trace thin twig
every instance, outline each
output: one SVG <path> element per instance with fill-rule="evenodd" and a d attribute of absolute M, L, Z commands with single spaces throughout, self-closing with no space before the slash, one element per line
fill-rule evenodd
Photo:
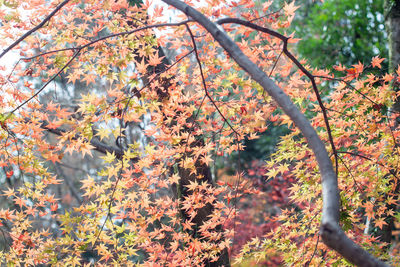
<path fill-rule="evenodd" d="M 34 94 L 10 112 L 8 116 L 9 116 L 14 113 L 30 101 L 40 94 L 54 79 L 66 69 L 79 54 L 81 50 L 79 49 L 65 65 L 54 75 Z"/>
<path fill-rule="evenodd" d="M 42 27 L 47 22 L 64 6 L 69 2 L 71 1 L 69 0 L 65 0 L 52 11 L 43 21 L 32 29 L 27 32 L 13 43 L 5 49 L 3 51 L 0 55 L 0 59 L 1 58 L 8 52 L 17 45 L 33 33 L 35 32 Z"/>
<path fill-rule="evenodd" d="M 198 51 L 194 36 L 189 26 L 188 26 L 186 22 L 185 25 L 189 33 L 192 40 L 194 52 L 196 57 L 196 60 L 198 64 L 202 80 L 203 88 L 207 97 L 216 109 L 217 111 L 223 119 L 228 125 L 235 134 L 237 136 L 239 136 L 238 132 L 237 132 L 223 114 L 216 104 L 214 100 L 209 93 L 206 83 L 205 77 L 203 71 L 200 59 L 198 53 Z"/>
<path fill-rule="evenodd" d="M 313 89 L 322 112 L 332 150 L 335 156 L 336 175 L 338 175 L 338 158 L 336 152 L 336 148 L 334 143 L 329 121 L 327 114 L 326 109 L 323 103 L 315 81 L 315 76 L 310 73 L 297 59 L 287 48 L 288 42 L 290 38 L 283 35 L 277 32 L 272 30 L 247 21 L 235 18 L 224 18 L 215 22 L 220 25 L 227 23 L 233 23 L 242 25 L 253 29 L 259 31 L 266 33 L 275 37 L 283 41 L 283 47 L 282 51 L 309 79 L 311 81 Z"/>
<path fill-rule="evenodd" d="M 61 49 L 45 52 L 45 53 L 34 56 L 35 57 L 42 55 L 51 53 L 55 53 L 61 51 L 73 50 L 76 51 L 75 53 L 69 61 L 49 80 L 32 96 L 14 109 L 8 114 L 10 115 L 14 113 L 23 106 L 34 98 L 47 87 L 47 85 L 53 81 L 62 71 L 64 71 L 79 54 L 83 49 L 88 47 L 98 42 L 105 40 L 109 38 L 132 34 L 139 31 L 157 27 L 178 26 L 185 24 L 193 20 L 187 20 L 182 22 L 174 23 L 164 23 L 160 24 L 150 25 L 132 30 L 108 35 L 103 37 L 99 38 L 79 47 L 67 48 L 60 50 Z"/>
<path fill-rule="evenodd" d="M 107 35 L 91 41 L 83 45 L 75 47 L 59 49 L 49 51 L 26 58 L 22 58 L 22 60 L 28 60 L 33 59 L 37 57 L 53 53 L 72 50 L 73 51 L 77 50 L 81 50 L 101 41 L 103 41 L 110 38 L 122 36 L 126 35 L 130 35 L 137 32 L 148 29 L 156 28 L 161 27 L 176 26 L 180 26 L 189 22 L 193 22 L 193 20 L 185 20 L 185 21 L 174 23 L 165 23 L 150 25 L 148 25 L 128 31 L 121 32 Z"/>

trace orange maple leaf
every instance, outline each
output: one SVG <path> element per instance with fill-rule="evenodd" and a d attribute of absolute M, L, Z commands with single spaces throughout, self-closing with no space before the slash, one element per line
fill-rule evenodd
<path fill-rule="evenodd" d="M 85 143 L 82 143 L 80 147 L 80 151 L 81 151 L 83 156 L 85 156 L 87 154 L 91 156 L 92 156 L 92 149 L 95 147 L 89 144 L 91 143 L 87 142 L 83 142 Z"/>
<path fill-rule="evenodd" d="M 346 66 L 345 68 L 342 64 L 338 63 L 340 64 L 338 65 L 333 66 L 334 69 L 338 71 L 342 71 L 346 70 Z"/>
<path fill-rule="evenodd" d="M 5 193 L 3 195 L 7 197 L 9 197 L 14 196 L 15 192 L 14 193 L 14 189 L 10 188 L 7 190 L 2 191 Z"/>
<path fill-rule="evenodd" d="M 161 64 L 164 57 L 158 57 L 158 55 L 156 54 L 152 54 L 154 55 L 150 55 L 148 61 L 149 65 L 153 66 L 157 66 Z"/>
<path fill-rule="evenodd" d="M 23 201 L 23 199 L 19 197 L 15 197 L 14 201 L 16 205 L 17 205 L 21 206 L 19 207 L 22 208 L 22 206 L 26 206 L 25 201 L 24 199 Z"/>
<path fill-rule="evenodd" d="M 381 65 L 382 61 L 386 60 L 384 59 L 386 58 L 379 58 L 379 56 L 375 56 L 372 60 L 372 66 L 375 67 L 379 67 L 377 68 L 381 69 Z"/>
<path fill-rule="evenodd" d="M 380 218 L 375 220 L 375 225 L 381 229 L 382 229 L 383 225 L 387 225 L 387 224 L 384 220 L 384 218 Z"/>
<path fill-rule="evenodd" d="M 141 59 L 143 60 L 139 63 L 138 61 L 135 65 L 139 73 L 146 73 L 147 71 L 147 66 L 145 62 L 144 63 L 144 58 Z"/>
<path fill-rule="evenodd" d="M 372 218 L 374 218 L 374 204 L 372 202 L 368 201 L 363 205 L 365 208 L 365 212 L 367 216 L 367 217 Z"/>

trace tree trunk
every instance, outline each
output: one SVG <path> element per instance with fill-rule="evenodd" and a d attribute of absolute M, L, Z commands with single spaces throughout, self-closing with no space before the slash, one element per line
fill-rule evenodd
<path fill-rule="evenodd" d="M 389 71 L 391 72 L 395 71 L 397 67 L 400 63 L 400 0 L 385 0 L 385 20 L 386 30 L 388 35 L 389 47 Z"/>
<path fill-rule="evenodd" d="M 385 21 L 386 31 L 388 35 L 389 53 L 389 73 L 395 73 L 397 67 L 400 63 L 400 0 L 385 0 Z M 388 225 L 384 225 L 382 229 L 379 233 L 381 241 L 388 243 L 390 245 L 392 238 L 392 232 L 394 229 L 394 217 L 390 216 L 386 221 Z M 391 108 L 391 111 L 396 113 L 400 111 L 400 98 L 397 99 Z M 395 80 L 392 85 L 394 90 L 399 91 L 400 87 L 398 82 Z M 386 207 L 389 209 L 396 210 L 397 206 L 393 204 Z M 400 117 L 396 117 L 395 128 L 397 128 L 400 121 Z M 399 186 L 396 187 L 396 192 L 400 191 L 399 190 Z"/>
<path fill-rule="evenodd" d="M 189 197 L 192 192 L 185 187 L 190 184 L 190 183 L 197 180 L 199 183 L 204 182 L 214 187 L 210 167 L 196 160 L 195 167 L 198 174 L 202 175 L 203 179 L 199 179 L 193 174 L 185 168 L 178 167 L 178 172 L 180 177 L 179 190 L 174 190 L 175 197 L 183 201 L 185 198 Z M 205 207 L 201 208 L 197 211 L 197 215 L 193 218 L 192 222 L 195 224 L 192 231 L 188 231 L 194 238 L 198 235 L 197 230 L 208 220 L 209 216 L 213 213 L 214 207 L 212 204 L 207 204 Z M 156 89 L 157 96 L 159 101 L 163 101 L 169 98 L 169 89 L 172 85 L 173 78 L 159 78 L 159 85 Z M 162 57 L 162 62 L 158 65 L 147 69 L 149 76 L 153 73 L 161 73 L 165 71 L 170 63 L 170 61 L 167 56 L 162 47 L 157 47 L 160 59 Z M 230 265 L 229 255 L 227 247 L 221 252 L 217 261 L 212 262 L 207 260 L 202 263 L 207 267 L 231 266 Z M 181 208 L 182 222 L 189 218 L 185 211 Z M 131 4 L 138 5 L 142 5 L 142 0 L 130 0 Z M 176 124 L 176 120 L 171 120 L 170 126 Z M 197 143 L 202 143 L 199 145 L 204 145 L 203 140 L 197 140 Z M 216 231 L 223 231 L 222 227 L 218 226 Z M 136 59 L 139 63 L 143 60 L 138 56 Z M 191 129 L 182 129 L 182 131 L 189 130 Z M 169 118 L 165 117 L 165 121 Z M 189 157 L 194 155 L 188 155 Z"/>

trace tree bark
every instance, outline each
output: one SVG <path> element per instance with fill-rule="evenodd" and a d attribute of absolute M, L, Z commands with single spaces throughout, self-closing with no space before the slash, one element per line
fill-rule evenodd
<path fill-rule="evenodd" d="M 385 0 L 385 21 L 386 31 L 388 35 L 389 53 L 389 72 L 394 74 L 397 68 L 400 63 L 400 0 Z M 391 108 L 393 112 L 400 112 L 400 99 L 398 99 Z M 393 82 L 393 90 L 398 91 L 400 87 L 398 82 Z M 397 118 L 396 120 L 396 126 L 400 123 Z"/>
<path fill-rule="evenodd" d="M 178 173 L 180 177 L 179 185 L 179 190 L 174 190 L 175 197 L 182 201 L 193 193 L 185 187 L 195 181 L 200 183 L 205 182 L 211 186 L 214 186 L 211 173 L 210 167 L 196 160 L 195 167 L 198 175 L 202 175 L 203 179 L 198 179 L 196 174 L 191 174 L 191 172 L 184 168 L 178 167 Z M 193 229 L 188 233 L 194 238 L 198 237 L 197 230 L 207 221 L 214 211 L 214 206 L 209 203 L 203 207 L 197 210 L 197 215 L 191 220 L 194 224 Z M 173 77 L 169 78 L 163 78 L 159 79 L 159 87 L 155 89 L 160 102 L 168 99 L 170 95 L 169 93 L 169 89 L 173 84 Z M 149 75 L 153 74 L 162 73 L 166 70 L 171 63 L 162 47 L 157 47 L 159 56 L 163 60 L 160 64 L 153 67 L 149 67 L 147 70 Z M 228 250 L 226 247 L 220 254 L 218 260 L 214 261 L 206 260 L 203 262 L 204 266 L 209 267 L 230 266 L 230 262 Z M 183 209 L 181 209 L 182 218 L 182 222 L 190 218 Z M 142 0 L 131 0 L 130 3 L 139 6 L 143 4 Z M 202 143 L 199 145 L 204 145 L 203 140 L 199 139 L 195 143 Z M 177 123 L 174 119 L 169 124 L 171 126 Z M 222 231 L 223 229 L 220 225 L 215 231 Z M 142 58 L 136 57 L 137 62 L 141 62 Z M 191 129 L 184 129 L 183 127 L 182 131 L 188 131 Z M 146 76 L 142 78 L 146 81 Z M 165 121 L 169 118 L 165 117 Z M 186 156 L 190 157 L 193 155 L 188 155 Z M 148 82 L 144 81 L 145 85 Z"/>
<path fill-rule="evenodd" d="M 395 71 L 397 67 L 400 63 L 400 0 L 385 0 L 385 22 L 386 30 L 388 35 L 389 47 L 389 72 Z"/>
<path fill-rule="evenodd" d="M 384 6 L 385 14 L 385 23 L 386 31 L 388 36 L 389 68 L 389 73 L 395 74 L 397 68 L 400 63 L 400 0 L 385 0 Z M 392 238 L 392 232 L 394 229 L 394 217 L 390 216 L 386 221 L 387 224 L 383 226 L 382 230 L 378 232 L 380 240 L 389 244 L 390 245 Z M 400 98 L 397 98 L 390 110 L 395 113 L 400 112 Z M 399 82 L 395 79 L 392 85 L 394 91 L 399 91 L 400 87 Z M 400 122 L 400 118 L 398 115 L 394 124 L 394 128 L 398 127 Z M 397 210 L 397 205 L 391 204 L 393 205 L 387 205 L 387 209 Z M 395 192 L 398 192 L 400 188 L 397 185 Z"/>

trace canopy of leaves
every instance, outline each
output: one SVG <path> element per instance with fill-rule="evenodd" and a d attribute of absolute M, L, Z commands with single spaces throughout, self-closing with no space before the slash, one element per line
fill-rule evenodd
<path fill-rule="evenodd" d="M 59 1 L 17 1 L 0 7 L 0 47 L 8 47 L 27 31 L 36 27 L 54 9 L 53 17 L 14 46 L 12 51 L 22 58 L 11 68 L 0 64 L 0 181 L 3 185 L 0 206 L 0 230 L 3 240 L 0 260 L 10 265 L 39 265 L 72 266 L 92 264 L 122 266 L 193 266 L 210 265 L 231 253 L 230 258 L 239 263 L 248 260 L 263 260 L 268 264 L 345 266 L 348 262 L 320 240 L 319 229 L 323 204 L 319 165 L 304 136 L 266 91 L 250 77 L 199 23 L 176 11 L 170 19 L 164 6 L 156 6 L 150 15 L 148 0 L 139 5 L 131 5 L 125 0 L 66 1 L 58 11 Z M 399 253 L 380 240 L 376 233 L 392 218 L 399 224 L 400 216 L 393 206 L 398 203 L 399 151 L 400 129 L 393 127 L 395 115 L 386 110 L 397 96 L 389 86 L 397 78 L 392 74 L 376 76 L 373 70 L 379 70 L 384 59 L 377 57 L 351 67 L 341 65 L 334 67 L 339 74 L 334 77 L 329 71 L 304 67 L 286 48 L 292 49 L 296 39 L 283 37 L 276 32 L 287 32 L 297 8 L 293 2 L 283 4 L 280 10 L 270 10 L 271 1 L 256 4 L 252 1 L 224 2 L 208 0 L 198 7 L 205 16 L 219 22 L 227 35 L 237 40 L 238 48 L 280 87 L 294 102 L 293 108 L 304 113 L 331 155 L 331 160 L 336 166 L 341 205 L 340 223 L 347 235 L 376 256 L 395 264 L 399 262 Z M 252 171 L 244 175 L 239 165 L 232 175 L 218 173 L 211 175 L 216 160 L 244 150 L 244 140 L 254 140 L 267 131 L 270 122 L 282 125 L 289 130 L 266 163 L 252 165 Z M 328 91 L 322 102 L 315 87 L 336 78 L 335 90 Z M 244 24 L 222 23 L 220 19 L 226 17 L 245 19 Z M 172 49 L 169 65 L 165 63 L 160 47 Z M 251 21 L 257 23 L 259 31 L 245 25 Z M 166 30 L 156 39 L 154 28 Z M 257 237 L 246 232 L 256 228 Z M 80 83 L 80 95 L 75 91 L 76 83 Z M 268 26 L 269 34 L 261 27 Z"/>
<path fill-rule="evenodd" d="M 330 0 L 320 1 L 306 0 L 301 6 L 292 25 L 297 37 L 302 39 L 298 45 L 298 51 L 312 65 L 324 68 L 329 68 L 340 63 L 344 65 L 350 66 L 359 62 L 366 63 L 374 56 L 379 55 L 387 58 L 388 50 L 387 38 L 384 26 L 384 0 Z M 383 67 L 387 70 L 387 61 Z"/>

